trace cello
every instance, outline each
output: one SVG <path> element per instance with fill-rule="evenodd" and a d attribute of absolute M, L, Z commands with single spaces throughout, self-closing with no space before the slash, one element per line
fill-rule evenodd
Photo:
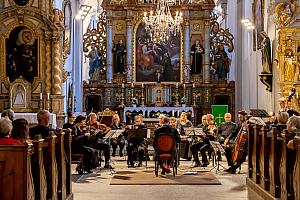
<path fill-rule="evenodd" d="M 247 145 L 248 139 L 248 130 L 246 124 L 243 124 L 243 125 L 239 132 L 237 137 L 236 138 L 232 147 L 232 154 L 231 158 L 232 162 L 236 162 L 240 160 L 242 156 L 242 154 L 244 150 L 245 145 Z"/>

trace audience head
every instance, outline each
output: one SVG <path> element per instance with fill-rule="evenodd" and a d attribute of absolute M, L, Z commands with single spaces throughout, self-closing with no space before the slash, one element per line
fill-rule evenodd
<path fill-rule="evenodd" d="M 286 103 L 285 98 L 280 98 L 278 101 L 280 108 L 281 111 L 285 110 L 286 106 Z"/>
<path fill-rule="evenodd" d="M 289 100 L 287 102 L 287 108 L 288 110 L 292 110 L 293 107 L 292 102 L 293 101 Z"/>
<path fill-rule="evenodd" d="M 12 129 L 12 125 L 10 120 L 6 118 L 1 118 L 0 121 L 0 138 L 3 138 L 10 137 Z"/>
<path fill-rule="evenodd" d="M 171 117 L 170 120 L 170 125 L 172 128 L 176 128 L 177 126 L 177 119 L 175 117 Z"/>
<path fill-rule="evenodd" d="M 274 123 L 276 121 L 276 117 L 274 112 L 270 112 L 268 113 L 270 117 L 268 119 L 268 123 Z"/>
<path fill-rule="evenodd" d="M 4 118 L 5 117 L 11 121 L 13 121 L 14 117 L 14 111 L 11 109 L 6 109 L 8 110 L 4 110 L 1 114 L 1 118 Z"/>
<path fill-rule="evenodd" d="M 75 122 L 77 125 L 78 126 L 85 125 L 86 123 L 85 122 L 86 118 L 82 115 L 78 115 L 75 120 Z"/>
<path fill-rule="evenodd" d="M 203 125 L 207 125 L 207 117 L 208 116 L 204 115 L 202 117 L 202 123 Z"/>
<path fill-rule="evenodd" d="M 38 124 L 40 125 L 47 126 L 49 125 L 50 115 L 49 111 L 45 110 L 42 110 L 38 112 L 37 115 Z"/>
<path fill-rule="evenodd" d="M 231 122 L 232 121 L 232 117 L 230 113 L 225 113 L 224 118 L 226 123 L 227 122 Z"/>
<path fill-rule="evenodd" d="M 12 126 L 13 126 L 11 133 L 11 137 L 16 139 L 27 140 L 29 139 L 29 125 L 26 119 L 20 118 L 21 119 L 17 119 L 12 122 Z"/>
<path fill-rule="evenodd" d="M 279 124 L 286 124 L 289 118 L 289 114 L 286 112 L 279 112 L 276 116 L 276 120 L 278 123 Z"/>
<path fill-rule="evenodd" d="M 165 115 L 161 114 L 160 114 L 158 118 L 159 120 L 159 124 L 165 124 L 163 122 L 165 117 L 167 117 Z"/>
<path fill-rule="evenodd" d="M 120 118 L 118 114 L 114 114 L 112 117 L 112 124 L 114 124 L 118 125 L 120 122 Z"/>
<path fill-rule="evenodd" d="M 89 118 L 89 122 L 92 124 L 97 122 L 97 117 L 96 113 L 91 112 L 88 117 Z"/>
<path fill-rule="evenodd" d="M 300 136 L 300 117 L 296 116 L 291 116 L 288 120 L 287 124 L 287 128 L 289 132 L 298 136 Z"/>
<path fill-rule="evenodd" d="M 246 121 L 247 113 L 246 111 L 242 110 L 243 111 L 238 111 L 238 118 L 241 123 L 244 123 Z"/>
<path fill-rule="evenodd" d="M 69 112 L 68 115 L 68 119 L 69 123 L 74 123 L 75 122 L 75 118 L 76 118 L 74 113 L 73 112 Z"/>

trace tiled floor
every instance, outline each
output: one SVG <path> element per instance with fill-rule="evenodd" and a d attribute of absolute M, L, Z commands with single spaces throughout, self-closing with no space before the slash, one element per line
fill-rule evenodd
<path fill-rule="evenodd" d="M 113 174 L 108 170 L 94 170 L 94 173 L 81 176 L 75 175 L 78 180 L 73 183 L 73 192 L 76 200 L 92 200 L 96 199 L 113 200 L 135 200 L 140 199 L 145 200 L 156 199 L 154 200 L 166 199 L 171 200 L 175 199 L 194 200 L 204 199 L 225 200 L 236 200 L 247 199 L 246 176 L 247 168 L 247 164 L 243 164 L 241 174 L 228 174 L 222 170 L 216 174 L 217 177 L 222 184 L 220 185 L 109 185 Z M 126 161 L 117 157 L 113 159 L 112 165 L 115 167 L 115 171 L 142 170 L 154 170 L 154 162 L 152 161 L 148 163 L 148 167 L 132 168 L 127 168 Z M 190 170 L 191 161 L 182 161 L 179 170 Z M 222 165 L 227 166 L 225 162 L 221 162 Z M 206 169 L 212 169 L 211 165 Z M 75 165 L 71 167 L 75 169 Z M 214 169 L 213 173 L 217 173 Z"/>

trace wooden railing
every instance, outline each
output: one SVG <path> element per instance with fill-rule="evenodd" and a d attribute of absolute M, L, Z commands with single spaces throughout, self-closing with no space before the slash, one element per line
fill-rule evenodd
<path fill-rule="evenodd" d="M 287 143 L 295 137 L 285 129 L 283 131 L 279 131 L 283 129 L 273 128 L 268 131 L 266 126 L 252 125 L 248 125 L 248 173 L 247 184 L 249 188 L 249 193 L 253 192 L 260 196 L 263 199 L 272 199 L 295 200 L 300 200 L 299 190 L 300 191 L 299 183 L 300 179 L 300 169 L 299 165 L 300 161 L 300 139 L 293 139 L 295 148 L 294 150 L 287 148 Z M 250 200 L 253 195 L 249 194 Z"/>
<path fill-rule="evenodd" d="M 8 200 L 12 199 L 16 200 L 27 199 L 45 200 L 47 199 L 56 200 L 73 199 L 71 183 L 71 137 L 70 132 L 63 132 L 61 129 L 55 132 L 50 132 L 47 138 L 42 139 L 40 135 L 36 136 L 32 143 L 19 145 L 0 145 L 0 199 Z"/>

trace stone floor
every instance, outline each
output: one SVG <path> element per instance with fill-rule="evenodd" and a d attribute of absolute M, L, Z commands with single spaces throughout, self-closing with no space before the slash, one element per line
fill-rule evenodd
<path fill-rule="evenodd" d="M 75 165 L 72 166 L 76 182 L 73 182 L 73 188 L 74 198 L 77 200 L 92 200 L 96 199 L 113 200 L 134 200 L 138 199 L 147 200 L 153 199 L 158 200 L 162 199 L 195 200 L 203 199 L 226 200 L 238 200 L 247 199 L 246 177 L 247 163 L 242 166 L 241 174 L 228 174 L 222 170 L 217 172 L 213 170 L 217 177 L 221 183 L 221 185 L 110 185 L 110 182 L 113 175 L 110 170 L 99 169 L 95 169 L 93 174 L 87 174 L 80 176 L 75 173 Z M 122 158 L 116 157 L 112 159 L 112 166 L 114 166 L 116 171 L 141 170 L 154 170 L 154 161 L 149 161 L 147 167 L 131 168 L 127 168 L 126 161 Z M 178 170 L 195 170 L 198 168 L 190 169 L 191 161 L 182 161 Z M 223 166 L 227 166 L 225 162 L 220 162 Z M 209 165 L 206 169 L 211 169 L 213 165 Z"/>

